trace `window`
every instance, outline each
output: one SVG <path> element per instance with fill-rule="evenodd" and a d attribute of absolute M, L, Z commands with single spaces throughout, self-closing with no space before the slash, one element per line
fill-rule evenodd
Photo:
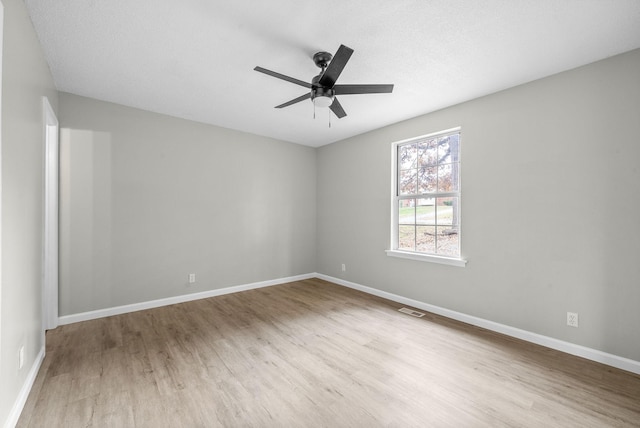
<path fill-rule="evenodd" d="M 460 257 L 460 206 L 461 202 L 460 185 L 460 146 L 461 136 L 459 128 L 453 129 L 400 142 L 393 144 L 394 171 L 392 219 L 392 250 L 388 251 L 389 255 L 461 265 L 465 263 Z"/>

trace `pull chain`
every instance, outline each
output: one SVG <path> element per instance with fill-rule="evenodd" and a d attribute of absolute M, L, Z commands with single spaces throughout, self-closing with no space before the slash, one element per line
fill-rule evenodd
<path fill-rule="evenodd" d="M 330 109 L 326 109 L 328 110 L 329 117 L 328 115 L 328 127 L 331 128 L 331 113 L 332 113 Z M 313 107 L 313 118 L 315 121 L 316 117 L 316 107 L 314 102 Z"/>

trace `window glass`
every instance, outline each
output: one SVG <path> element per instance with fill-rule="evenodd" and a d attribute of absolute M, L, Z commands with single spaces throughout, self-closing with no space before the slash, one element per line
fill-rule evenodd
<path fill-rule="evenodd" d="M 460 129 L 414 139 L 396 145 L 397 162 L 394 167 L 396 180 L 394 205 L 396 209 L 393 228 L 396 232 L 393 243 L 394 249 L 450 257 L 460 257 L 460 206 L 461 202 L 460 187 Z"/>

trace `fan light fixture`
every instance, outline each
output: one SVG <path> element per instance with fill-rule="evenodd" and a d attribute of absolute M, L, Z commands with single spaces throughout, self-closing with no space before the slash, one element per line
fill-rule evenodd
<path fill-rule="evenodd" d="M 334 99 L 333 97 L 329 96 L 315 96 L 317 97 L 313 98 L 313 102 L 316 107 L 328 107 L 333 103 Z"/>

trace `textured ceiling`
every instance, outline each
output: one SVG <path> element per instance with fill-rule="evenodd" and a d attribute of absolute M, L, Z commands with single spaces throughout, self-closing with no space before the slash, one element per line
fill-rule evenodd
<path fill-rule="evenodd" d="M 295 0 L 173 0 L 25 0 L 58 90 L 315 147 L 332 142 L 640 47 L 640 1 L 636 0 L 329 0 L 317 1 Z M 272 107 L 304 94 L 306 88 L 253 71 L 257 65 L 309 82 L 319 70 L 310 58 L 320 49 L 334 53 L 342 43 L 355 51 L 337 83 L 395 83 L 393 94 L 349 95 L 338 97 L 348 116 L 340 120 L 332 116 L 329 129 L 329 109 L 315 109 L 309 100 L 281 109 Z"/>

